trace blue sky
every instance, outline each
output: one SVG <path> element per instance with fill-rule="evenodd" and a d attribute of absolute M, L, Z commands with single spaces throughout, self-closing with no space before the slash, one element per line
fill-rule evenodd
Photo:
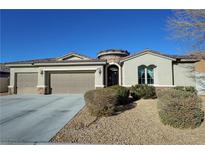
<path fill-rule="evenodd" d="M 92 57 L 96 57 L 97 52 L 101 50 L 112 49 L 122 49 L 127 50 L 132 53 L 148 48 L 170 54 L 181 54 L 181 50 L 178 44 L 172 40 L 168 39 L 168 33 L 166 30 L 166 21 L 168 17 L 172 15 L 171 10 L 1 10 L 1 19 L 0 23 L 1 27 L 1 62 L 5 62 L 22 60 L 55 57 L 61 56 L 71 51 L 75 51 Z"/>

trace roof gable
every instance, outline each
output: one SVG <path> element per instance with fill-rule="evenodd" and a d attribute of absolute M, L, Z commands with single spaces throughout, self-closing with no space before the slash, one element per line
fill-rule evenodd
<path fill-rule="evenodd" d="M 175 60 L 177 59 L 173 57 L 168 55 L 162 54 L 158 52 L 151 50 L 147 49 L 142 51 L 129 56 L 122 58 L 120 62 L 128 61 L 129 60 L 137 57 L 142 56 L 146 54 L 149 54 L 157 56 L 163 58 L 171 60 Z"/>
<path fill-rule="evenodd" d="M 57 58 L 58 61 L 62 61 L 77 60 L 87 60 L 92 59 L 84 55 L 79 54 L 74 52 L 71 52 L 61 57 Z"/>

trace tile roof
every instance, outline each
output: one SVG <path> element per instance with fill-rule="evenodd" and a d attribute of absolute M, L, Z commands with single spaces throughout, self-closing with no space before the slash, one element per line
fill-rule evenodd
<path fill-rule="evenodd" d="M 40 63 L 73 63 L 77 62 L 75 63 L 80 62 L 106 62 L 106 60 L 94 59 L 79 60 L 75 60 L 65 61 L 67 60 L 63 61 L 65 60 L 59 61 L 60 60 L 53 58 L 55 59 L 44 59 L 28 60 L 23 61 L 9 62 L 4 64 L 25 64 Z"/>
<path fill-rule="evenodd" d="M 174 55 L 164 54 L 160 52 L 149 49 L 145 49 L 145 50 L 140 51 L 128 56 L 124 57 L 121 58 L 121 61 L 123 61 L 139 55 L 147 53 L 151 53 L 159 55 L 173 59 L 179 60 L 190 61 L 196 61 L 200 60 L 200 59 L 194 56 L 190 55 Z"/>
<path fill-rule="evenodd" d="M 20 61 L 10 62 L 4 63 L 7 64 L 20 64 L 23 63 L 21 64 L 30 63 L 34 63 L 47 62 L 56 61 L 54 60 L 58 61 L 57 60 L 56 58 L 48 58 L 44 59 L 40 59 L 26 60 Z"/>
<path fill-rule="evenodd" d="M 39 59 L 29 60 L 19 61 L 3 63 L 6 64 L 24 64 L 41 63 L 66 63 L 89 62 L 106 62 L 106 60 L 100 59 L 94 59 L 84 55 L 79 54 L 75 52 L 71 52 L 66 55 L 72 54 L 76 54 L 87 58 L 89 59 L 81 60 L 70 60 L 72 61 L 64 60 L 60 60 L 58 59 L 62 57 L 53 58 Z M 189 61 L 197 61 L 202 60 L 192 55 L 173 55 L 163 54 L 157 51 L 156 51 L 149 49 L 145 49 L 145 50 L 138 52 L 137 52 L 134 54 L 124 57 L 121 58 L 121 61 L 124 61 L 131 58 L 142 54 L 149 53 L 157 54 L 162 56 L 170 58 L 174 60 Z M 105 52 L 108 51 L 120 51 L 118 50 L 111 49 L 109 50 L 105 50 Z M 128 52 L 127 50 L 123 50 L 121 51 Z M 102 52 L 104 52 L 103 50 Z"/>
<path fill-rule="evenodd" d="M 8 62 L 4 64 L 25 64 L 40 63 L 68 63 L 83 62 L 102 62 L 106 60 L 94 59 L 93 58 L 80 54 L 79 54 L 76 52 L 69 52 L 69 53 L 63 56 L 55 58 L 49 58 L 41 59 L 25 60 L 22 61 Z M 70 55 L 78 55 L 86 58 L 88 59 L 76 60 L 69 60 L 71 61 L 65 60 L 58 60 L 64 57 L 66 57 Z"/>

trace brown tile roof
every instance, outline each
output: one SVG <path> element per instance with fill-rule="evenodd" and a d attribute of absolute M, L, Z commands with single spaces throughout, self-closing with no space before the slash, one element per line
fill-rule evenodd
<path fill-rule="evenodd" d="M 164 54 L 160 52 L 149 49 L 145 49 L 145 50 L 140 51 L 128 56 L 124 57 L 121 58 L 121 61 L 123 61 L 139 55 L 147 53 L 151 53 L 159 55 L 170 58 L 174 60 L 178 60 L 189 61 L 199 61 L 200 59 L 194 56 L 190 55 L 174 55 Z"/>
<path fill-rule="evenodd" d="M 24 64 L 41 63 L 66 63 L 89 62 L 106 62 L 106 60 L 100 59 L 94 59 L 84 55 L 79 54 L 75 52 L 71 52 L 66 55 L 72 54 L 76 54 L 85 57 L 89 58 L 90 59 L 82 60 L 70 60 L 72 61 L 64 60 L 60 60 L 59 62 L 59 57 L 55 58 L 38 59 L 30 60 L 19 61 L 3 63 L 6 64 Z M 197 61 L 202 60 L 192 55 L 173 55 L 163 54 L 157 51 L 156 51 L 149 49 L 145 49 L 145 50 L 138 52 L 137 52 L 134 54 L 124 57 L 121 58 L 121 61 L 124 61 L 133 57 L 143 54 L 148 53 L 152 53 L 156 54 L 173 59 L 173 60 L 190 61 Z M 104 50 L 107 51 L 113 50 L 115 49 L 111 49 L 109 50 Z M 124 50 L 122 51 L 126 51 L 126 52 L 128 51 Z"/>
<path fill-rule="evenodd" d="M 59 61 L 58 59 L 54 58 L 55 59 L 43 59 L 29 60 L 22 61 L 10 62 L 4 64 L 25 64 L 40 63 L 73 63 L 77 62 L 75 63 L 80 62 L 106 62 L 106 60 L 94 59 L 82 60 L 78 60 L 64 61 L 65 60 Z"/>
<path fill-rule="evenodd" d="M 21 64 L 30 63 L 34 63 L 47 62 L 55 61 L 57 59 L 55 58 L 48 58 L 44 59 L 40 59 L 26 60 L 20 61 L 10 62 L 4 63 L 7 64 L 20 64 L 23 63 Z"/>
<path fill-rule="evenodd" d="M 194 57 L 196 56 L 186 55 L 175 55 L 172 57 L 176 57 L 174 58 L 184 61 L 198 61 L 202 59 L 203 58 Z"/>
<path fill-rule="evenodd" d="M 79 54 L 76 52 L 69 52 L 69 53 L 63 56 L 55 58 L 50 58 L 40 59 L 26 60 L 22 61 L 8 62 L 4 64 L 25 64 L 40 63 L 68 63 L 83 62 L 105 62 L 105 60 L 95 59 L 92 58 L 81 54 Z M 70 60 L 72 61 L 66 60 L 59 60 L 60 58 L 74 54 L 87 58 L 88 59 L 82 60 Z"/>

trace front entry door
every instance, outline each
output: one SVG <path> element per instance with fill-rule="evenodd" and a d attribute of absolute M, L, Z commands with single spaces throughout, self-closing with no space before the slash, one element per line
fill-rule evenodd
<path fill-rule="evenodd" d="M 108 86 L 118 85 L 119 83 L 119 70 L 117 66 L 113 65 L 112 65 L 108 67 Z"/>

